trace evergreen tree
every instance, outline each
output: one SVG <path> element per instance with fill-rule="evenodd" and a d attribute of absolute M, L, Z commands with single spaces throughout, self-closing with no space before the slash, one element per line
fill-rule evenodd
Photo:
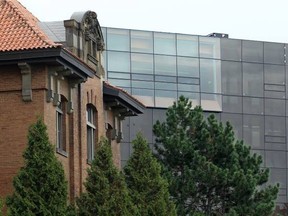
<path fill-rule="evenodd" d="M 268 180 L 269 170 L 260 168 L 262 161 L 262 157 L 250 153 L 250 147 L 246 146 L 242 141 L 235 140 L 232 126 L 227 121 L 226 125 L 218 123 L 214 115 L 209 116 L 207 120 L 204 120 L 202 111 L 199 106 L 192 110 L 192 105 L 187 98 L 181 96 L 177 102 L 167 110 L 165 122 L 161 123 L 157 121 L 153 129 L 156 136 L 156 155 L 165 168 L 165 174 L 169 181 L 171 194 L 176 203 L 178 215 L 255 215 L 263 216 L 272 214 L 278 191 L 278 186 L 263 186 Z"/>
<path fill-rule="evenodd" d="M 83 193 L 77 201 L 78 210 L 80 216 L 93 216 L 97 215 L 106 216 L 127 216 L 131 215 L 132 216 L 136 215 L 136 209 L 132 203 L 131 199 L 128 193 L 124 178 L 114 165 L 112 159 L 112 152 L 110 146 L 106 140 L 102 140 L 100 143 L 100 147 L 96 151 L 94 160 L 92 161 L 91 168 L 88 169 L 88 176 L 85 183 L 86 191 L 87 192 Z"/>
<path fill-rule="evenodd" d="M 3 213 L 2 213 L 4 205 L 4 201 L 0 196 L 0 216 L 2 216 Z"/>
<path fill-rule="evenodd" d="M 141 134 L 137 134 L 136 140 L 133 140 L 133 146 L 134 150 L 125 167 L 124 168 L 124 172 L 126 180 L 127 185 L 133 202 L 135 206 L 137 206 L 141 216 L 169 216 L 176 215 L 175 205 L 169 200 L 168 183 L 161 175 L 161 166 L 153 155 L 149 148 L 147 143 Z"/>
<path fill-rule="evenodd" d="M 38 119 L 36 123 L 29 128 L 28 139 L 28 145 L 23 155 L 24 159 L 24 165 L 20 170 L 13 180 L 14 192 L 11 196 L 7 198 L 7 205 L 9 209 L 9 214 L 14 216 L 37 215 L 57 215 L 61 216 L 66 214 L 67 196 L 67 182 L 66 182 L 63 168 L 61 164 L 57 159 L 55 155 L 55 149 L 49 141 L 46 127 L 42 120 Z"/>

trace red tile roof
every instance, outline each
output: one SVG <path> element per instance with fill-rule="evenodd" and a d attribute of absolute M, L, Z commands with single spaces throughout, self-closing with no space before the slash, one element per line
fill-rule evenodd
<path fill-rule="evenodd" d="M 14 51 L 35 49 L 50 48 L 55 48 L 61 46 L 60 44 L 57 44 L 50 40 L 42 31 L 38 26 L 39 20 L 35 17 L 22 5 L 16 0 L 0 0 L 0 52 L 9 51 Z"/>

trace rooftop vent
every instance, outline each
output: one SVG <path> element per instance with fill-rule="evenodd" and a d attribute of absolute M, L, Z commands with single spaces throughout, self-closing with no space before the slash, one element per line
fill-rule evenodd
<path fill-rule="evenodd" d="M 206 36 L 210 37 L 223 38 L 227 38 L 230 36 L 228 34 L 220 33 L 211 33 Z"/>

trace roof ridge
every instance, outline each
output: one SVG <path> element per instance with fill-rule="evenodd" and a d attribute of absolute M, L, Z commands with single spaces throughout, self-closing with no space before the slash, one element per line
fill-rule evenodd
<path fill-rule="evenodd" d="M 61 44 L 56 44 L 54 41 L 50 40 L 48 36 L 42 31 L 38 25 L 39 20 L 38 19 L 38 18 L 33 15 L 30 11 L 17 0 L 5 0 L 21 18 L 27 23 L 29 28 L 42 40 L 46 45 L 51 46 L 57 45 L 57 46 L 61 45 L 62 46 Z"/>

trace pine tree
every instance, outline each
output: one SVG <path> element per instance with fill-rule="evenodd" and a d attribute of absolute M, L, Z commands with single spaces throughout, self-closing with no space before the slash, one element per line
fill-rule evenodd
<path fill-rule="evenodd" d="M 124 168 L 124 172 L 127 185 L 133 202 L 137 207 L 139 211 L 141 216 L 169 216 L 176 215 L 175 205 L 169 200 L 168 183 L 161 175 L 161 167 L 157 160 L 153 155 L 149 148 L 147 143 L 141 134 L 137 134 L 136 139 L 132 141 L 134 150 L 125 167 Z"/>
<path fill-rule="evenodd" d="M 14 179 L 13 183 L 15 191 L 11 196 L 7 198 L 7 205 L 9 209 L 9 214 L 14 216 L 37 215 L 57 215 L 61 216 L 66 214 L 67 196 L 67 182 L 66 182 L 63 168 L 61 164 L 57 159 L 55 155 L 55 150 L 49 141 L 46 127 L 42 120 L 39 118 L 36 123 L 30 126 L 28 136 L 28 145 L 23 155 L 24 159 L 24 165 Z"/>
<path fill-rule="evenodd" d="M 2 216 L 3 213 L 2 213 L 4 205 L 4 201 L 0 196 L 0 216 Z"/>
<path fill-rule="evenodd" d="M 217 122 L 216 118 L 212 115 L 205 121 L 200 107 L 192 108 L 192 103 L 182 96 L 172 107 L 168 108 L 166 115 L 166 121 L 162 123 L 158 121 L 154 126 L 153 130 L 157 138 L 155 146 L 158 158 L 165 168 L 165 174 L 169 180 L 170 188 L 170 193 L 175 201 L 177 209 L 178 215 L 194 215 L 198 214 L 209 215 L 257 215 L 261 216 L 270 215 L 273 210 L 278 191 L 278 186 L 263 186 L 268 180 L 269 174 L 269 170 L 260 168 L 262 161 L 262 157 L 255 154 L 251 154 L 250 148 L 241 141 L 235 139 L 232 126 L 228 121 L 225 125 Z"/>
<path fill-rule="evenodd" d="M 112 159 L 112 153 L 111 148 L 106 140 L 102 140 L 100 143 L 100 147 L 96 151 L 94 160 L 92 161 L 91 168 L 88 169 L 88 176 L 85 183 L 86 191 L 87 192 L 83 193 L 77 201 L 78 210 L 80 216 L 92 216 L 96 215 L 107 216 L 127 216 L 131 215 L 132 216 L 137 215 L 136 209 L 132 203 L 131 199 L 129 196 L 124 178 L 114 165 Z"/>

